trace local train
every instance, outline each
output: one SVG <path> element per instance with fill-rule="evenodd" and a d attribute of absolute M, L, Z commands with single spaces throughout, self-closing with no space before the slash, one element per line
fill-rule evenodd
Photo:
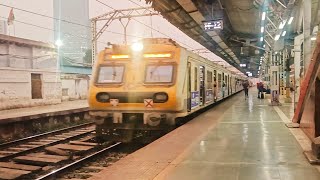
<path fill-rule="evenodd" d="M 93 69 L 93 75 L 90 85 L 88 98 L 90 115 L 94 120 L 96 124 L 96 134 L 98 138 L 128 142 L 138 133 L 147 133 L 159 131 L 165 131 L 175 126 L 178 119 L 200 110 L 210 105 L 242 90 L 242 81 L 247 78 L 238 75 L 182 47 L 173 40 L 165 38 L 149 38 L 130 45 L 117 45 L 113 44 L 111 48 L 106 48 L 99 53 Z"/>

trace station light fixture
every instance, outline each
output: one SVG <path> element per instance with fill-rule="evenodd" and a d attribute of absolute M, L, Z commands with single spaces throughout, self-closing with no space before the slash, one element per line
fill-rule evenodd
<path fill-rule="evenodd" d="M 261 29 L 261 33 L 265 32 L 264 31 L 264 27 L 262 25 Z"/>
<path fill-rule="evenodd" d="M 285 36 L 286 35 L 286 31 L 283 31 L 282 36 Z"/>
<path fill-rule="evenodd" d="M 277 35 L 276 35 L 274 39 L 275 41 L 279 40 L 280 36 L 279 34 Z"/>
<path fill-rule="evenodd" d="M 265 49 L 265 44 L 263 46 Z"/>
<path fill-rule="evenodd" d="M 289 26 L 292 22 L 294 17 L 290 17 L 289 21 L 288 22 Z"/>
<path fill-rule="evenodd" d="M 311 41 L 315 41 L 316 39 L 316 37 L 314 35 L 312 38 L 311 36 Z"/>
<path fill-rule="evenodd" d="M 143 44 L 139 42 L 136 42 L 131 45 L 131 49 L 136 52 L 144 50 L 143 49 Z"/>
<path fill-rule="evenodd" d="M 263 12 L 262 15 L 262 21 L 264 21 L 266 17 L 266 12 Z"/>
<path fill-rule="evenodd" d="M 260 37 L 260 41 L 262 42 L 263 41 L 263 37 Z"/>
<path fill-rule="evenodd" d="M 280 30 L 283 29 L 286 23 L 286 21 L 281 21 L 283 22 L 280 22 L 279 28 Z"/>
<path fill-rule="evenodd" d="M 55 44 L 58 48 L 59 47 L 63 46 L 63 41 L 59 39 L 57 40 L 56 40 Z"/>

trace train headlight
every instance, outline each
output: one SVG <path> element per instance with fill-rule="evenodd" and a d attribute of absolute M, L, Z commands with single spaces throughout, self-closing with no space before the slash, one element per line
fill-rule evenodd
<path fill-rule="evenodd" d="M 152 100 L 156 103 L 163 103 L 167 101 L 168 101 L 168 94 L 164 92 L 158 92 L 160 93 L 155 93 L 154 96 L 154 100 Z"/>
<path fill-rule="evenodd" d="M 104 92 L 99 92 L 98 94 L 97 92 L 96 98 L 98 102 L 100 102 L 105 103 L 109 101 L 110 97 L 110 95 L 108 93 Z"/>
<path fill-rule="evenodd" d="M 136 52 L 141 51 L 142 51 L 144 47 L 142 43 L 136 42 L 131 45 L 131 49 Z"/>

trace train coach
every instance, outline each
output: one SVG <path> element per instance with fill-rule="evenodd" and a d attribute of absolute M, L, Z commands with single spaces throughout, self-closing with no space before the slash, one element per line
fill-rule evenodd
<path fill-rule="evenodd" d="M 88 98 L 90 113 L 96 124 L 96 133 L 98 138 L 126 142 L 131 141 L 133 137 L 146 133 L 152 134 L 157 132 L 166 131 L 175 127 L 178 118 L 184 117 L 242 90 L 241 84 L 244 78 L 235 74 L 220 66 L 182 47 L 171 39 L 161 38 L 150 38 L 131 45 L 113 45 L 110 48 L 106 48 L 99 53 L 94 66 L 93 77 L 90 84 L 89 94 Z"/>

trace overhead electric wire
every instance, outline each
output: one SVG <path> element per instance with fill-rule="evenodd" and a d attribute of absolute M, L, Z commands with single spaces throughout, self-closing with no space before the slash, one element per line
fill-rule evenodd
<path fill-rule="evenodd" d="M 197 53 L 201 56 L 205 56 L 205 58 L 210 59 L 211 59 L 208 55 L 201 53 Z M 136 5 L 141 6 L 139 7 L 144 7 L 135 2 L 131 0 L 128 0 L 131 2 Z M 219 62 L 215 61 L 212 61 L 214 64 L 219 65 L 223 67 L 224 66 L 217 63 Z M 194 50 L 190 50 L 194 52 L 195 49 L 192 49 Z M 208 52 L 213 53 L 211 51 Z M 151 12 L 150 9 L 149 11 Z M 228 62 L 223 62 L 226 63 Z M 111 6 L 110 8 L 112 8 Z M 188 47 L 190 47 L 189 45 Z"/>
<path fill-rule="evenodd" d="M 156 29 L 155 29 L 152 27 L 142 22 L 137 20 L 138 19 L 132 18 L 130 18 L 137 22 L 157 32 L 169 38 L 171 38 L 170 36 Z M 116 10 L 116 9 L 110 6 L 105 3 L 100 1 L 101 0 L 95 0 L 98 2 L 106 6 L 107 7 L 112 8 L 110 9 Z M 190 49 L 194 49 L 192 47 L 180 41 L 177 41 L 180 43 L 190 48 Z M 138 4 L 136 5 L 139 5 L 140 7 L 144 7 Z"/>
<path fill-rule="evenodd" d="M 91 39 L 80 36 L 75 35 L 73 34 L 67 33 L 60 31 L 55 30 L 50 28 L 45 27 L 33 24 L 22 21 L 16 20 L 17 19 L 13 20 L 19 23 L 35 27 L 47 30 L 56 32 L 61 33 L 63 34 L 72 36 L 88 40 L 92 40 Z M 96 41 L 103 44 L 108 45 L 107 43 L 99 41 Z M 4 19 L 8 19 L 6 17 L 0 16 L 0 18 Z"/>
<path fill-rule="evenodd" d="M 133 18 L 132 19 L 141 24 L 151 29 L 156 31 L 161 34 L 169 38 L 171 38 L 170 36 L 156 29 L 155 29 L 152 27 Z M 116 10 L 116 9 L 110 6 L 105 3 L 100 1 L 101 0 L 95 0 L 98 2 L 114 10 Z M 188 47 L 192 50 L 193 48 L 190 46 L 180 41 L 180 43 Z M 137 3 L 132 1 L 132 0 L 128 0 L 131 2 L 141 7 L 144 7 L 142 6 Z M 211 59 L 211 58 L 206 55 L 202 55 L 206 57 L 204 58 Z M 230 64 L 226 62 L 226 61 L 224 62 L 228 64 Z M 213 61 L 211 62 L 215 62 L 216 61 Z M 201 56 L 200 53 L 199 55 Z M 218 63 L 214 63 L 216 64 Z"/>
<path fill-rule="evenodd" d="M 155 30 L 155 29 L 141 22 L 134 19 L 136 21 L 146 26 L 147 27 L 151 28 L 151 29 Z M 141 6 L 139 7 L 144 7 L 139 4 L 131 0 L 128 0 L 131 2 L 136 5 Z M 97 1 L 101 3 L 102 4 L 103 4 L 110 8 L 116 10 L 110 6 L 106 5 L 106 4 L 101 2 L 102 1 L 96 0 Z M 157 30 L 156 31 L 170 38 L 169 36 Z M 193 48 L 184 43 L 181 44 L 183 44 L 189 47 L 190 47 L 191 51 Z M 211 58 L 207 58 L 209 57 L 205 55 L 206 58 L 209 59 Z M 225 63 L 229 64 L 229 63 L 224 60 L 225 62 Z M 210 52 L 214 54 L 214 53 L 210 51 Z"/>
<path fill-rule="evenodd" d="M 80 26 L 88 28 L 91 30 L 91 26 L 89 26 L 82 24 L 70 21 L 63 19 L 57 18 L 50 16 L 38 13 L 23 9 L 12 6 L 7 5 L 0 3 L 0 6 L 5 6 L 3 7 L 11 8 L 21 11 L 36 15 L 52 19 L 60 21 L 71 24 Z M 111 33 L 120 35 L 124 35 L 124 33 L 122 33 L 106 30 L 106 32 L 110 32 Z M 139 36 L 134 35 L 127 34 L 127 36 L 139 38 L 144 38 Z"/>
<path fill-rule="evenodd" d="M 7 5 L 0 3 L 0 6 L 5 6 L 3 7 L 11 8 L 28 13 L 44 17 L 56 20 L 67 23 L 84 27 L 92 29 L 91 28 L 91 26 L 89 26 L 82 24 L 62 19 L 57 18 L 42 14 L 27 10 L 19 8 L 12 6 Z M 15 19 L 15 21 L 20 23 L 36 27 L 56 32 L 60 32 L 62 31 L 59 31 L 45 27 L 33 24 L 21 21 Z M 131 18 L 135 21 L 165 36 L 169 38 L 171 38 L 170 36 L 162 32 L 157 29 L 155 29 L 152 27 L 134 18 Z M 116 9 L 110 6 L 105 3 L 98 0 L 95 0 L 98 2 L 111 9 L 116 10 Z M 91 39 L 78 36 L 73 34 L 67 33 L 62 32 L 64 34 L 70 35 L 75 37 L 79 37 L 84 39 L 91 40 Z M 106 32 L 107 32 L 120 35 L 126 35 L 123 33 L 115 32 L 106 30 Z M 191 49 L 193 49 L 192 47 L 180 41 L 176 40 L 177 41 L 182 44 Z M 129 36 L 139 38 L 145 38 L 139 36 L 127 34 L 127 36 Z M 141 7 L 144 7 L 137 3 L 132 1 L 133 0 L 128 0 L 131 2 Z M 103 44 L 108 44 L 100 41 L 96 41 Z M 2 18 L 6 19 L 8 18 L 2 17 L 0 16 Z"/>
<path fill-rule="evenodd" d="M 12 6 L 7 5 L 0 3 L 0 6 L 5 6 L 3 7 L 11 8 L 28 13 L 44 17 L 60 21 L 67 23 L 73 24 L 74 25 L 78 25 L 83 27 L 90 28 L 91 30 L 91 26 L 89 26 L 82 24 L 70 21 L 63 19 L 57 18 L 50 16 L 42 14 L 27 10 L 19 8 Z M 171 38 L 170 36 L 144 23 L 133 18 L 131 18 L 135 21 L 157 32 L 169 38 Z M 105 3 L 98 0 L 95 0 L 98 2 L 102 4 L 107 7 L 112 8 L 110 9 L 116 10 L 116 9 L 110 6 Z M 107 31 L 105 32 L 109 32 L 114 34 L 125 35 L 124 33 L 120 33 L 112 31 L 105 30 Z M 142 37 L 134 35 L 127 34 L 127 36 L 138 38 L 139 38 L 141 39 L 145 37 Z M 192 47 L 182 42 L 179 42 L 182 44 L 192 49 Z M 135 4 L 141 6 L 139 7 L 144 7 L 140 5 L 135 3 Z M 36 26 L 38 25 L 33 25 Z M 42 28 L 44 27 L 39 27 Z M 51 28 L 50 30 L 52 30 Z"/>

